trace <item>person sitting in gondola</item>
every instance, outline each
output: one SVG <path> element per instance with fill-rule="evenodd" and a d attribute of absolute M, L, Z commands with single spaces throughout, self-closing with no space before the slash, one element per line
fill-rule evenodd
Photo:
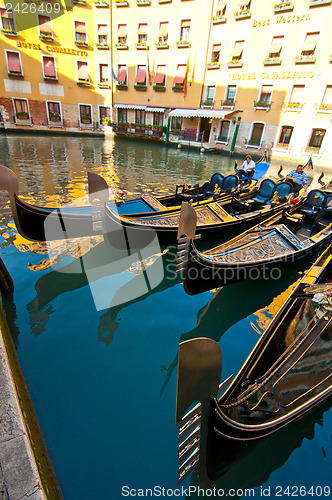
<path fill-rule="evenodd" d="M 290 181 L 294 187 L 294 193 L 296 193 L 297 194 L 303 187 L 304 193 L 305 196 L 307 193 L 307 181 L 308 183 L 307 174 L 303 171 L 303 167 L 302 165 L 298 165 L 296 169 L 294 169 L 286 176 L 286 180 Z"/>
<path fill-rule="evenodd" d="M 242 168 L 238 171 L 237 175 L 241 181 L 243 176 L 244 177 L 248 179 L 249 182 L 252 178 L 255 172 L 255 163 L 252 159 L 250 155 L 247 155 L 242 165 Z"/>

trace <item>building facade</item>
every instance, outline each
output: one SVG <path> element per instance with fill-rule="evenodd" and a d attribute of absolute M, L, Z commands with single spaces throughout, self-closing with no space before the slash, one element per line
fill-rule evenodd
<path fill-rule="evenodd" d="M 0 103 L 3 126 L 8 129 L 20 127 L 45 128 L 62 127 L 66 130 L 99 132 L 104 129 L 105 117 L 114 122 L 114 131 L 118 133 L 161 137 L 166 140 L 195 143 L 213 149 L 259 154 L 265 150 L 290 159 L 312 155 L 326 165 L 332 158 L 331 134 L 332 104 L 332 58 L 329 47 L 329 26 L 332 19 L 331 0 L 300 0 L 296 2 L 268 0 L 115 0 L 109 5 L 107 0 L 80 0 L 48 3 L 37 0 L 24 5 L 40 7 L 50 5 L 49 12 L 34 13 L 34 25 L 21 29 L 27 22 L 22 11 L 1 9 L 1 60 Z M 56 6 L 61 6 L 60 13 L 55 13 Z"/>

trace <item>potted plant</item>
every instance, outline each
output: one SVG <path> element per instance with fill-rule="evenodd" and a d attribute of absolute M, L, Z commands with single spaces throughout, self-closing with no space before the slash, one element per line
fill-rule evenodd
<path fill-rule="evenodd" d="M 88 115 L 85 115 L 81 116 L 81 123 L 86 124 L 90 124 L 91 122 L 91 117 Z"/>
<path fill-rule="evenodd" d="M 28 113 L 24 111 L 20 111 L 16 113 L 17 118 L 20 119 L 24 119 L 22 120 L 28 119 Z"/>
<path fill-rule="evenodd" d="M 60 114 L 56 113 L 50 113 L 50 120 L 54 122 L 59 122 L 61 118 Z"/>

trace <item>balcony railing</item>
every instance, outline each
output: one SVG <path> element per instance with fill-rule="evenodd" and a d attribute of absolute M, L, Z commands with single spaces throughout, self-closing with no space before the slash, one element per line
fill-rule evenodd
<path fill-rule="evenodd" d="M 263 65 L 266 66 L 277 65 L 281 65 L 282 61 L 280 57 L 270 57 L 263 60 Z"/>
<path fill-rule="evenodd" d="M 249 9 L 241 11 L 239 11 L 234 13 L 235 20 L 238 20 L 251 18 L 251 13 Z"/>
<path fill-rule="evenodd" d="M 331 5 L 331 0 L 310 0 L 309 5 L 309 7 L 315 7 L 320 6 Z"/>
<path fill-rule="evenodd" d="M 214 16 L 212 17 L 211 18 L 211 24 L 219 24 L 226 23 L 227 19 L 225 16 Z"/>
<path fill-rule="evenodd" d="M 295 64 L 311 64 L 315 63 L 316 59 L 316 56 L 312 54 L 308 55 L 300 55 L 295 57 Z"/>
<path fill-rule="evenodd" d="M 230 62 L 229 60 L 227 64 L 228 68 L 241 68 L 243 65 L 243 61 L 241 60 L 231 60 Z"/>
<path fill-rule="evenodd" d="M 271 105 L 271 103 L 263 101 L 255 101 L 254 104 L 254 109 L 262 109 L 268 111 L 270 109 Z"/>

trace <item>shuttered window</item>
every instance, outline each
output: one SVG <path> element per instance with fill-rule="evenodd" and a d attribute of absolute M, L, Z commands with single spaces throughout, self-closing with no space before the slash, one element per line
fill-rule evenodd
<path fill-rule="evenodd" d="M 49 16 L 38 15 L 39 25 L 39 31 L 41 33 L 39 34 L 52 36 L 51 20 Z"/>
<path fill-rule="evenodd" d="M 161 22 L 160 24 L 158 36 L 159 40 L 159 42 L 166 42 L 168 38 L 168 22 Z"/>
<path fill-rule="evenodd" d="M 218 63 L 219 61 L 221 48 L 221 44 L 214 44 L 212 48 L 211 61 L 213 63 Z"/>
<path fill-rule="evenodd" d="M 184 82 L 186 71 L 186 65 L 178 65 L 176 75 L 174 79 L 174 84 L 184 85 Z"/>
<path fill-rule="evenodd" d="M 8 71 L 11 73 L 18 74 L 22 74 L 22 69 L 21 65 L 20 56 L 18 52 L 13 52 L 7 51 L 7 53 Z"/>
<path fill-rule="evenodd" d="M 11 13 L 7 12 L 5 8 L 1 8 L 1 19 L 2 29 L 6 30 L 15 31 L 15 26 L 13 17 L 13 13 Z"/>
<path fill-rule="evenodd" d="M 155 84 L 163 85 L 165 84 L 166 66 L 164 65 L 158 65 L 156 75 L 154 81 Z"/>
<path fill-rule="evenodd" d="M 183 20 L 181 21 L 180 40 L 183 41 L 189 41 L 190 36 L 190 32 L 191 20 Z"/>
<path fill-rule="evenodd" d="M 147 42 L 148 24 L 139 24 L 138 27 L 138 43 L 147 43 Z"/>
<path fill-rule="evenodd" d="M 220 0 L 216 7 L 215 12 L 215 16 L 220 17 L 225 15 L 226 7 L 226 2 L 222 2 Z"/>
<path fill-rule="evenodd" d="M 86 26 L 85 22 L 81 21 L 75 21 L 75 40 L 77 41 L 86 42 L 87 38 L 87 33 Z"/>
<path fill-rule="evenodd" d="M 146 66 L 138 66 L 135 80 L 135 84 L 145 84 L 146 82 Z"/>
<path fill-rule="evenodd" d="M 78 77 L 78 81 L 85 82 L 89 82 L 89 77 L 88 64 L 87 62 L 79 61 L 77 63 Z"/>
<path fill-rule="evenodd" d="M 237 61 L 241 59 L 242 57 L 244 42 L 244 40 L 240 40 L 242 41 L 236 41 L 234 45 L 234 48 L 231 54 L 231 57 L 232 61 Z"/>
<path fill-rule="evenodd" d="M 97 28 L 98 36 L 98 43 L 101 44 L 107 44 L 108 42 L 108 26 L 105 24 L 98 24 L 98 30 Z"/>
<path fill-rule="evenodd" d="M 311 33 L 307 33 L 301 52 L 302 55 L 313 55 L 316 47 L 319 34 L 319 32 L 315 32 Z"/>
<path fill-rule="evenodd" d="M 118 68 L 117 78 L 123 83 L 126 84 L 127 80 L 127 67 L 124 65 L 119 65 Z"/>
<path fill-rule="evenodd" d="M 119 24 L 118 26 L 118 30 L 117 34 L 118 38 L 118 43 L 127 43 L 127 25 L 125 24 Z"/>
<path fill-rule="evenodd" d="M 99 69 L 100 83 L 105 83 L 107 84 L 109 80 L 109 71 L 108 64 L 100 64 L 99 67 Z"/>
<path fill-rule="evenodd" d="M 273 38 L 270 49 L 269 50 L 269 57 L 279 57 L 281 52 L 282 45 L 284 40 L 284 36 L 276 36 L 278 37 L 273 37 Z"/>
<path fill-rule="evenodd" d="M 43 59 L 43 65 L 44 77 L 56 78 L 56 74 L 55 61 L 54 57 L 44 56 Z"/>

